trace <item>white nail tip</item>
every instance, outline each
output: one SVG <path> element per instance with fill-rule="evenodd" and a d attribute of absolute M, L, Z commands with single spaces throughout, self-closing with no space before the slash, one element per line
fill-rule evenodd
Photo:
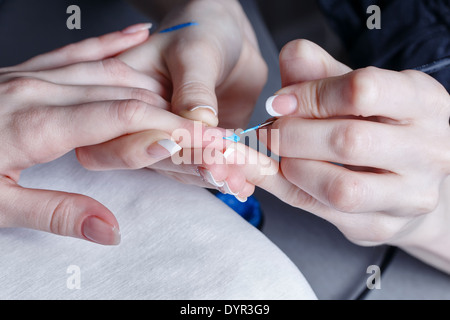
<path fill-rule="evenodd" d="M 169 139 L 164 139 L 166 140 L 162 140 L 158 141 L 158 144 L 164 148 L 172 155 L 173 155 L 182 149 L 180 146 L 173 141 Z"/>
<path fill-rule="evenodd" d="M 266 110 L 270 116 L 277 117 L 283 116 L 275 111 L 274 110 L 272 105 L 274 100 L 277 96 L 278 95 L 276 95 L 267 99 L 266 104 Z"/>
<path fill-rule="evenodd" d="M 212 175 L 211 172 L 207 171 L 206 176 L 207 181 L 214 186 L 218 187 L 222 187 L 224 186 L 224 182 L 217 182 Z"/>
<path fill-rule="evenodd" d="M 246 198 L 242 198 L 238 196 L 235 196 L 235 197 L 239 202 L 243 203 L 247 202 L 248 199 Z"/>
<path fill-rule="evenodd" d="M 144 30 L 148 30 L 152 28 L 152 23 L 144 23 L 142 24 L 134 25 L 127 28 L 122 31 L 125 34 L 130 34 L 139 32 Z"/>
<path fill-rule="evenodd" d="M 238 193 L 234 193 L 230 188 L 227 182 L 225 181 L 223 188 L 226 193 L 231 195 L 236 196 L 238 195 Z"/>
<path fill-rule="evenodd" d="M 190 110 L 191 112 L 199 109 L 207 109 L 213 112 L 215 116 L 217 116 L 217 112 L 216 109 L 210 106 L 206 106 L 207 105 L 203 106 L 199 106 L 195 107 Z"/>
<path fill-rule="evenodd" d="M 231 147 L 229 147 L 223 154 L 224 158 L 227 159 L 234 151 L 235 153 L 235 148 Z"/>

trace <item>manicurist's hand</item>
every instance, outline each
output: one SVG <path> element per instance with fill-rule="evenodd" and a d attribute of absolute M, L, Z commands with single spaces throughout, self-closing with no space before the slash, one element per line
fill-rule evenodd
<path fill-rule="evenodd" d="M 219 123 L 220 127 L 229 129 L 246 127 L 256 101 L 265 83 L 267 75 L 267 67 L 261 56 L 253 30 L 238 1 L 232 0 L 192 0 L 182 7 L 169 13 L 163 21 L 161 27 L 143 44 L 122 54 L 118 58 L 131 66 L 159 80 L 166 90 L 165 98 L 171 102 L 173 112 L 187 118 L 201 121 L 211 126 L 215 126 Z M 193 22 L 195 25 L 172 31 L 163 33 L 159 31 L 175 26 Z"/>
<path fill-rule="evenodd" d="M 396 72 L 372 67 L 353 71 L 335 60 L 319 47 L 307 41 L 294 41 L 285 46 L 280 55 L 280 60 L 283 88 L 273 97 L 268 100 L 267 109 L 273 115 L 281 118 L 272 125 L 272 130 L 279 130 L 279 140 L 268 142 L 271 149 L 276 149 L 281 157 L 280 169 L 283 177 L 276 175 L 254 181 L 289 204 L 309 211 L 329 221 L 339 228 L 348 239 L 360 245 L 388 244 L 400 247 L 428 263 L 450 273 L 450 226 L 448 222 L 450 218 L 450 183 L 448 177 L 450 170 L 450 98 L 443 86 L 426 74 L 415 71 Z"/>
<path fill-rule="evenodd" d="M 148 37 L 147 25 L 136 25 L 121 31 L 83 41 L 36 57 L 19 65 L 0 69 L 0 129 L 2 142 L 0 146 L 0 227 L 25 227 L 83 239 L 107 245 L 117 244 L 120 240 L 119 226 L 113 214 L 101 204 L 86 196 L 46 190 L 33 190 L 21 187 L 18 183 L 21 171 L 34 165 L 51 161 L 76 148 L 79 160 L 85 167 L 99 169 L 122 167 L 124 163 L 144 167 L 169 157 L 181 148 L 171 138 L 172 130 L 192 126 L 192 122 L 167 111 L 169 104 L 159 96 L 163 89 L 157 81 L 133 69 L 113 56 L 145 41 Z M 143 148 L 131 156 L 123 147 L 127 143 Z"/>

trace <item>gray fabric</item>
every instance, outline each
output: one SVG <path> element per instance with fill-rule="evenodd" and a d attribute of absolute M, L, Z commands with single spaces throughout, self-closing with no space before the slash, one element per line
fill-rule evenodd
<path fill-rule="evenodd" d="M 107 247 L 76 239 L 26 229 L 0 229 L 0 247 L 3 255 L 0 261 L 0 299 L 314 299 L 315 295 L 298 269 L 273 243 L 210 193 L 200 188 L 183 185 L 146 169 L 136 171 L 90 172 L 79 166 L 73 151 L 59 160 L 25 170 L 19 183 L 28 187 L 52 189 L 85 194 L 101 202 L 115 213 L 121 227 L 122 241 L 119 246 Z M 67 285 L 75 274 L 70 266 L 79 267 L 80 283 L 79 289 Z"/>

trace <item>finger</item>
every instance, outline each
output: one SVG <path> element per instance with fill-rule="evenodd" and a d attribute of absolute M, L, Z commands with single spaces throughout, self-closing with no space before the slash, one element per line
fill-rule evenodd
<path fill-rule="evenodd" d="M 11 121 L 17 128 L 12 127 L 10 139 L 15 147 L 20 148 L 21 152 L 8 154 L 10 168 L 22 169 L 38 163 L 51 161 L 71 150 L 80 147 L 99 144 L 127 134 L 153 129 L 170 133 L 179 128 L 185 128 L 186 134 L 190 134 L 184 144 L 192 143 L 193 122 L 180 117 L 170 112 L 149 105 L 141 101 L 135 100 L 122 100 L 118 101 L 95 102 L 71 107 L 41 107 L 12 115 Z M 202 132 L 200 127 L 200 138 Z M 39 135 L 34 134 L 39 131 Z"/>
<path fill-rule="evenodd" d="M 186 118 L 203 122 L 211 126 L 217 126 L 218 122 L 218 105 L 215 90 L 221 70 L 218 61 L 214 57 L 220 54 L 216 52 L 210 52 L 211 48 L 205 46 L 201 41 L 197 40 L 189 44 L 189 47 L 182 49 L 184 54 L 178 54 L 177 50 L 169 50 L 166 60 L 170 75 L 172 79 L 173 87 L 172 104 L 174 112 Z"/>
<path fill-rule="evenodd" d="M 318 161 L 286 158 L 282 158 L 281 163 L 281 169 L 288 180 L 327 206 L 341 212 L 350 213 L 376 212 L 381 211 L 392 212 L 403 205 L 403 196 L 397 191 L 402 189 L 398 175 L 392 173 L 378 174 L 367 172 L 355 172 L 334 164 Z"/>
<path fill-rule="evenodd" d="M 254 185 L 250 183 L 246 182 L 239 193 L 235 197 L 241 202 L 246 202 L 249 197 L 252 196 L 255 191 L 255 185 Z"/>
<path fill-rule="evenodd" d="M 167 133 L 155 130 L 154 129 L 120 137 L 98 145 L 84 147 L 77 149 L 77 156 L 80 163 L 86 168 L 90 170 L 136 169 L 144 168 L 164 159 L 169 158 L 176 153 L 182 148 L 170 138 L 172 137 Z"/>
<path fill-rule="evenodd" d="M 32 95 L 26 95 L 22 97 L 32 103 L 39 101 L 43 104 L 55 106 L 68 106 L 88 103 L 102 101 L 125 100 L 137 100 L 142 101 L 152 106 L 160 108 L 168 111 L 171 105 L 159 95 L 151 91 L 140 88 L 117 87 L 96 85 L 85 86 L 81 85 L 61 85 L 41 80 L 37 80 L 39 89 L 34 90 Z"/>
<path fill-rule="evenodd" d="M 339 76 L 352 71 L 352 69 L 336 60 L 323 49 L 319 46 L 311 41 L 301 39 L 292 41 L 285 45 L 280 52 L 280 69 L 282 82 L 282 86 L 286 87 L 300 82 L 318 80 L 324 78 Z"/>
<path fill-rule="evenodd" d="M 370 167 L 388 170 L 394 172 L 400 172 L 405 169 L 405 159 L 411 150 L 415 150 L 414 142 L 408 137 L 409 131 L 402 127 L 362 120 L 315 120 L 291 117 L 285 117 L 275 121 L 270 130 L 270 138 L 265 135 L 259 135 L 260 140 L 271 150 L 282 157 L 308 159 L 333 162 L 349 165 Z M 278 134 L 273 138 L 275 129 Z M 396 137 L 395 141 L 392 137 Z"/>
<path fill-rule="evenodd" d="M 15 67 L 15 71 L 33 71 L 57 68 L 66 65 L 87 61 L 100 60 L 117 55 L 121 52 L 146 41 L 149 34 L 148 30 L 152 24 L 138 24 L 129 27 L 123 31 L 119 31 L 81 41 L 77 43 L 70 44 L 50 52 L 35 57 Z"/>
<path fill-rule="evenodd" d="M 2 210 L 0 214 L 3 227 L 20 227 L 34 229 L 61 235 L 83 239 L 105 245 L 117 245 L 120 241 L 120 233 L 118 223 L 113 214 L 105 207 L 93 199 L 82 195 L 53 191 L 27 189 L 7 183 L 2 182 L 0 189 L 2 190 Z"/>
<path fill-rule="evenodd" d="M 310 212 L 330 211 L 327 207 L 286 179 L 279 168 L 279 163 L 273 159 L 257 151 L 242 144 L 235 144 L 227 150 L 233 148 L 235 152 L 242 154 L 234 159 L 240 159 L 243 155 L 245 162 L 242 166 L 242 171 L 246 179 L 247 183 L 261 188 L 269 192 L 281 200 L 294 206 Z M 247 185 L 243 189 L 244 197 Z M 229 157 L 226 159 L 233 159 Z"/>
<path fill-rule="evenodd" d="M 417 91 L 413 81 L 407 74 L 398 72 L 369 67 L 351 72 L 342 76 L 300 83 L 281 89 L 276 96 L 269 98 L 266 105 L 267 111 L 275 116 L 290 115 L 318 119 L 347 116 L 366 117 L 366 118 L 375 116 L 395 120 L 401 123 L 412 121 L 418 112 L 423 112 L 423 110 L 417 110 L 410 107 L 417 104 L 417 96 L 411 93 Z"/>
<path fill-rule="evenodd" d="M 104 60 L 78 63 L 54 69 L 36 72 L 19 72 L 13 73 L 9 76 L 14 78 L 21 77 L 35 78 L 63 85 L 85 85 L 110 86 L 125 87 L 140 88 L 152 91 L 162 96 L 167 95 L 164 87 L 156 80 L 144 74 L 133 69 L 118 59 L 114 58 Z"/>

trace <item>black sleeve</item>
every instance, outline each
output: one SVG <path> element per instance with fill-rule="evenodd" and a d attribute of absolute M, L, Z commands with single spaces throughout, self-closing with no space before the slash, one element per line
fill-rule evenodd
<path fill-rule="evenodd" d="M 416 68 L 450 56 L 450 0 L 319 0 L 321 8 L 329 20 L 331 26 L 341 38 L 349 53 L 354 69 L 371 65 L 393 70 L 400 70 Z M 367 8 L 371 5 L 378 5 L 381 10 L 381 29 L 368 30 L 367 19 L 371 16 L 367 12 Z M 441 63 L 442 68 L 438 68 L 431 74 L 450 91 L 450 69 L 447 64 Z"/>

